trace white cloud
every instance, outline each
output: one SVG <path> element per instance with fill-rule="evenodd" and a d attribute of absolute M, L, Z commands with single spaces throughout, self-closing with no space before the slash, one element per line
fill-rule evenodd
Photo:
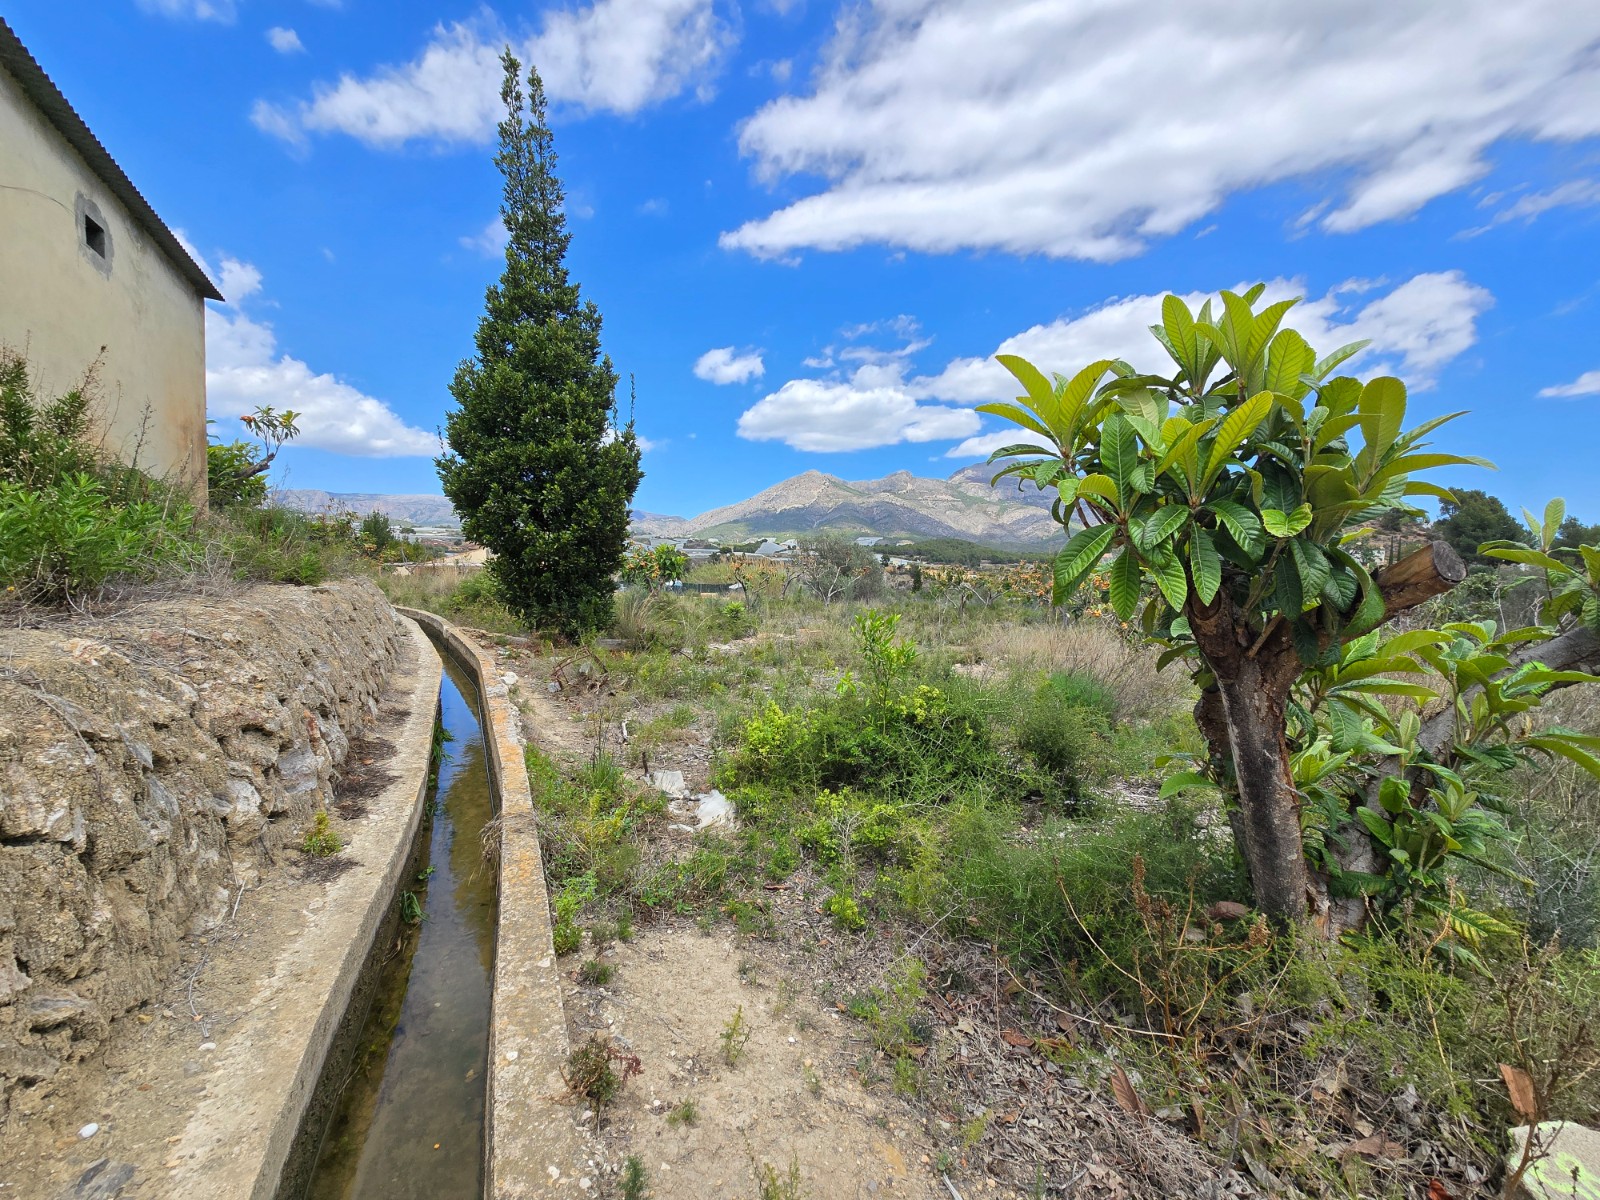
<path fill-rule="evenodd" d="M 979 424 L 978 415 L 969 409 L 920 404 L 902 388 L 891 386 L 862 386 L 852 381 L 791 380 L 741 415 L 738 424 L 738 435 L 749 440 L 779 440 L 798 450 L 824 452 L 857 450 L 909 442 L 922 442 L 959 437 L 975 432 Z"/>
<path fill-rule="evenodd" d="M 1301 332 L 1320 353 L 1366 337 L 1374 341 L 1362 358 L 1400 358 L 1399 371 L 1416 390 L 1430 387 L 1439 368 L 1475 343 L 1477 317 L 1494 303 L 1491 295 L 1456 271 L 1418 275 L 1357 309 L 1348 298 L 1368 294 L 1380 285 L 1368 280 L 1352 280 L 1318 298 L 1301 302 L 1284 321 Z M 1160 322 L 1161 293 L 1113 299 L 1080 315 L 1034 326 L 1002 342 L 993 353 L 1018 354 L 1046 370 L 1070 372 L 1101 357 L 1121 358 L 1159 372 L 1170 365 L 1148 327 Z M 1015 380 L 991 357 L 954 359 L 938 375 L 913 379 L 910 386 L 920 396 L 971 402 L 1008 398 L 1015 393 Z M 1278 279 L 1267 284 L 1265 302 L 1305 294 L 1303 281 Z M 1196 292 L 1183 298 L 1196 310 L 1208 295 Z"/>
<path fill-rule="evenodd" d="M 1433 387 L 1438 371 L 1476 343 L 1476 319 L 1494 303 L 1492 295 L 1457 271 L 1418 275 L 1373 297 L 1384 286 L 1381 281 L 1355 279 L 1294 307 L 1285 319 L 1321 354 L 1355 341 L 1371 339 L 1372 345 L 1340 369 L 1357 372 L 1362 366 L 1396 371 L 1415 391 Z M 1170 362 L 1148 329 L 1161 321 L 1161 294 L 1118 298 L 1079 315 L 1036 326 L 1003 341 L 994 354 L 1017 354 L 1045 370 L 1070 373 L 1102 357 L 1120 358 L 1157 373 L 1170 370 Z M 1007 399 L 1017 394 L 1015 379 L 991 357 L 954 359 L 940 374 L 909 380 L 908 389 L 917 397 L 969 402 Z M 1008 430 L 975 436 L 948 452 L 950 457 L 984 457 L 998 446 L 1028 439 L 1024 431 Z M 1304 294 L 1303 281 L 1278 279 L 1266 285 L 1267 301 Z M 1183 297 L 1194 310 L 1207 299 L 1203 293 Z"/>
<path fill-rule="evenodd" d="M 143 11 L 169 17 L 219 21 L 225 23 L 233 21 L 236 16 L 236 0 L 136 0 Z"/>
<path fill-rule="evenodd" d="M 996 450 L 1015 444 L 1027 445 L 1038 444 L 1039 439 L 1024 429 L 1014 427 L 1009 429 L 1002 429 L 968 438 L 945 453 L 947 458 L 977 458 L 986 459 Z"/>
<path fill-rule="evenodd" d="M 280 352 L 271 325 L 251 317 L 240 304 L 261 291 L 262 273 L 251 264 L 224 257 L 219 273 L 221 289 L 230 301 L 225 305 L 206 309 L 207 412 L 217 418 L 236 418 L 265 404 L 301 413 L 296 445 L 362 457 L 391 457 L 438 454 L 438 437 L 406 424 L 389 406 L 328 374 L 317 374 L 303 361 Z M 204 260 L 196 256 L 201 265 L 211 272 Z"/>
<path fill-rule="evenodd" d="M 705 381 L 720 385 L 743 383 L 762 376 L 765 368 L 761 352 L 756 350 L 739 353 L 731 346 L 708 350 L 698 358 L 693 367 L 695 376 Z"/>
<path fill-rule="evenodd" d="M 1547 212 L 1560 207 L 1582 207 L 1600 204 L 1600 181 L 1589 179 L 1570 180 L 1548 191 L 1524 195 L 1494 214 L 1487 224 L 1465 231 L 1463 236 L 1472 237 L 1481 235 L 1502 224 L 1518 221 L 1528 224 Z"/>
<path fill-rule="evenodd" d="M 266 31 L 266 38 L 274 50 L 281 54 L 287 54 L 303 53 L 305 48 L 297 32 L 291 28 L 279 27 L 273 27 Z"/>
<path fill-rule="evenodd" d="M 807 365 L 854 363 L 847 376 L 837 372 L 828 378 L 790 380 L 743 412 L 736 431 L 747 440 L 779 440 L 798 450 L 823 452 L 846 451 L 963 437 L 976 433 L 981 422 L 977 414 L 968 408 L 920 403 L 905 381 L 911 357 L 931 343 L 918 337 L 919 327 L 913 317 L 901 316 L 889 320 L 854 326 L 841 331 L 847 342 L 856 343 L 863 337 L 886 333 L 900 340 L 892 347 L 858 344 L 828 349 L 823 360 L 807 360 Z"/>
<path fill-rule="evenodd" d="M 497 257 L 505 251 L 509 236 L 501 217 L 497 214 L 478 234 L 462 236 L 459 240 L 461 245 L 487 258 Z"/>
<path fill-rule="evenodd" d="M 842 16 L 808 94 L 775 98 L 743 124 L 739 143 L 763 180 L 821 175 L 824 189 L 723 235 L 722 245 L 765 256 L 882 243 L 935 253 L 974 248 L 1110 261 L 1138 253 L 1148 242 L 1198 223 L 1236 192 L 1293 178 L 1329 193 L 1312 218 L 1331 232 L 1402 217 L 1485 174 L 1492 145 L 1504 139 L 1573 140 L 1600 135 L 1600 5 L 1560 0 L 1399 0 L 1323 0 L 1315 5 L 1227 0 L 865 0 Z"/>
<path fill-rule="evenodd" d="M 1600 369 L 1585 372 L 1571 383 L 1544 388 L 1537 394 L 1541 397 L 1554 398 L 1567 398 L 1591 395 L 1600 395 Z"/>
<path fill-rule="evenodd" d="M 732 43 L 731 29 L 714 14 L 712 0 L 595 0 L 585 7 L 548 9 L 536 36 L 517 38 L 487 8 L 473 20 L 436 26 L 423 52 L 409 63 L 382 67 L 364 77 L 345 73 L 336 84 L 315 86 L 312 98 L 287 107 L 259 101 L 252 116 L 259 129 L 295 142 L 308 133 L 345 133 L 373 146 L 392 147 L 417 138 L 442 142 L 483 142 L 492 137 L 500 116 L 501 50 L 510 41 L 521 58 L 537 65 L 551 100 L 629 115 L 707 81 Z"/>

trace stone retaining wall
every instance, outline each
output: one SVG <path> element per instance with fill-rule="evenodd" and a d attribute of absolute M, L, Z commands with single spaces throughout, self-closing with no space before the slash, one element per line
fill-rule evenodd
<path fill-rule="evenodd" d="M 374 717 L 405 632 L 378 589 L 363 580 L 312 588 L 254 587 L 228 598 L 195 598 L 139 604 L 115 616 L 0 632 L 0 1118 L 27 1088 L 96 1050 L 117 1018 L 154 997 L 177 964 L 180 941 L 225 919 L 239 894 L 302 838 L 311 815 L 331 799 L 331 782 L 354 734 Z"/>

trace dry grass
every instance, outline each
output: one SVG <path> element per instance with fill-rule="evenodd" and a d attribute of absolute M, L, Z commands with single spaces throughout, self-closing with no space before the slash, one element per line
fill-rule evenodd
<path fill-rule="evenodd" d="M 1155 652 L 1131 645 L 1115 628 L 1100 622 L 1080 621 L 1067 624 L 1031 624 L 997 623 L 980 630 L 972 640 L 977 662 L 1012 671 L 1064 672 L 1092 678 L 1107 686 L 1115 694 L 1118 718 L 1140 717 L 1170 712 L 1186 703 L 1193 696 L 1192 686 L 1179 666 L 1157 672 Z"/>

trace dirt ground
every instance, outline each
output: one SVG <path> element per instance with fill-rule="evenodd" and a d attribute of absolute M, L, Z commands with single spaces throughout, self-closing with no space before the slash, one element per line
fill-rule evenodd
<path fill-rule="evenodd" d="M 644 1162 L 657 1200 L 730 1200 L 758 1194 L 759 1172 L 770 1166 L 780 1180 L 796 1169 L 805 1195 L 821 1197 L 903 1197 L 926 1200 L 946 1195 L 931 1171 L 932 1145 L 916 1115 L 891 1096 L 864 1089 L 852 1065 L 859 1054 L 840 1013 L 822 1014 L 808 996 L 798 1002 L 788 998 L 795 986 L 782 957 L 728 933 L 702 934 L 691 925 L 661 925 L 604 954 L 617 973 L 604 988 L 574 988 L 568 1006 L 575 1044 L 594 1031 L 608 1032 L 618 1046 L 639 1056 L 644 1069 L 602 1115 L 601 1140 L 614 1163 L 633 1153 Z M 750 1034 L 732 1066 L 724 1055 L 723 1036 L 737 1015 Z M 694 1105 L 694 1123 L 669 1118 L 686 1102 Z"/>
<path fill-rule="evenodd" d="M 1077 1027 L 1019 986 L 985 948 L 956 942 L 936 931 L 900 931 L 898 937 L 841 934 L 819 908 L 828 890 L 807 868 L 765 895 L 772 919 L 766 936 L 739 935 L 725 919 L 672 917 L 639 927 L 633 940 L 597 949 L 588 942 L 568 959 L 567 1022 L 574 1047 L 596 1032 L 639 1060 L 641 1071 L 593 1122 L 604 1195 L 618 1195 L 625 1158 L 636 1154 L 648 1170 L 648 1195 L 664 1200 L 733 1197 L 767 1200 L 843 1200 L 898 1196 L 929 1200 L 1008 1198 L 1256 1197 L 1265 1194 L 1241 1170 L 1208 1168 L 1191 1141 L 1167 1122 L 1119 1109 L 1105 1080 L 1065 1070 L 1038 1049 L 1036 1033 L 1057 1042 Z M 579 656 L 511 643 L 492 651 L 517 681 L 513 691 L 528 739 L 564 767 L 585 762 L 600 744 L 643 786 L 648 768 L 681 771 L 692 791 L 704 789 L 713 761 L 710 714 L 642 755 L 626 734 L 682 704 L 672 699 L 631 704 L 624 720 L 596 718 L 616 697 L 607 680 L 574 670 Z M 878 987 L 908 950 L 928 964 L 930 993 L 923 1011 L 931 1032 L 915 1091 L 896 1091 L 892 1064 L 874 1051 L 868 1026 L 846 1014 L 845 1000 Z M 721 1040 L 737 1012 L 750 1031 L 744 1054 L 730 1067 Z M 604 987 L 580 984 L 578 967 L 591 957 L 615 970 Z M 668 1119 L 686 1100 L 694 1103 L 695 1123 Z M 756 640 L 718 650 L 737 654 Z M 485 647 L 507 640 L 478 634 Z"/>

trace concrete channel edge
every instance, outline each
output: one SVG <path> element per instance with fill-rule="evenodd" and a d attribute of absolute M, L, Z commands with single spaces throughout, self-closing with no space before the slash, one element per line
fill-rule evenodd
<path fill-rule="evenodd" d="M 350 1006 L 377 933 L 393 903 L 413 847 L 424 805 L 443 663 L 429 640 L 413 622 L 405 624 L 416 654 L 409 684 L 410 710 L 396 740 L 397 752 L 389 766 L 396 778 L 371 805 L 372 814 L 350 840 L 355 865 L 328 884 L 324 899 L 295 938 L 281 948 L 248 1015 L 232 1032 L 215 1070 L 218 1083 L 190 1118 L 181 1139 L 187 1154 L 157 1192 L 163 1196 L 270 1199 L 276 1194 L 335 1037 Z M 328 947 L 342 947 L 341 953 L 327 955 Z"/>
<path fill-rule="evenodd" d="M 570 1050 L 536 816 L 525 760 L 518 714 L 494 660 L 444 618 L 419 610 L 397 609 L 429 631 L 477 681 L 489 771 L 499 800 L 498 918 L 488 1063 L 485 1195 L 492 1200 L 512 1200 L 563 1193 L 584 1194 L 586 1151 L 570 1105 L 562 1102 L 566 1089 L 561 1073 Z"/>

